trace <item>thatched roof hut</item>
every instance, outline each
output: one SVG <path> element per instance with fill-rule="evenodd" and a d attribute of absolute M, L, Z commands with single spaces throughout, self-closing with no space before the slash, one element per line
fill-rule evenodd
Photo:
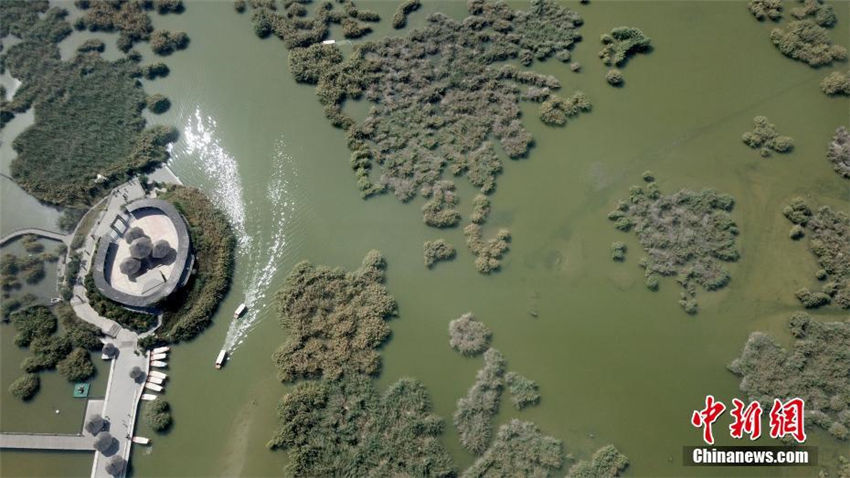
<path fill-rule="evenodd" d="M 142 265 L 139 259 L 132 257 L 128 257 L 123 259 L 119 265 L 120 272 L 126 275 L 131 276 L 135 274 L 140 271 Z"/>
<path fill-rule="evenodd" d="M 155 259 L 162 259 L 166 257 L 173 250 L 168 241 L 164 239 L 160 239 L 155 242 L 152 249 L 151 256 Z"/>
<path fill-rule="evenodd" d="M 133 258 L 140 259 L 144 259 L 150 256 L 153 248 L 152 242 L 149 237 L 145 236 L 136 239 L 131 243 L 129 248 L 130 254 Z"/>

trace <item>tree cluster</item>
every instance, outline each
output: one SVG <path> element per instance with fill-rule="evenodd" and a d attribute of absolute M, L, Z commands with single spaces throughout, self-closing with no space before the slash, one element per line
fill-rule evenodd
<path fill-rule="evenodd" d="M 779 21 L 782 17 L 782 13 L 783 9 L 782 0 L 750 0 L 748 3 L 748 8 L 755 18 L 761 21 L 765 20 L 767 18 L 774 21 Z"/>
<path fill-rule="evenodd" d="M 449 326 L 450 346 L 455 350 L 463 355 L 470 356 L 478 355 L 488 349 L 492 335 L 491 330 L 482 322 L 476 319 L 473 314 L 470 312 L 463 314 L 460 318 L 450 321 Z"/>
<path fill-rule="evenodd" d="M 168 429 L 172 423 L 172 418 L 170 404 L 166 401 L 160 398 L 158 398 L 146 404 L 143 416 L 146 423 L 156 432 L 162 432 Z"/>
<path fill-rule="evenodd" d="M 426 267 L 430 268 L 438 262 L 451 260 L 455 257 L 456 251 L 454 247 L 443 239 L 436 239 L 432 241 L 425 241 L 423 248 L 424 262 Z"/>
<path fill-rule="evenodd" d="M 268 443 L 269 448 L 289 449 L 290 458 L 287 471 L 293 476 L 419 476 L 450 477 L 456 474 L 451 458 L 438 439 L 443 429 L 443 420 L 431 413 L 430 399 L 424 386 L 414 379 L 404 378 L 389 387 L 383 394 L 379 394 L 368 377 L 358 374 L 349 374 L 335 380 L 305 381 L 296 385 L 292 391 L 285 395 L 278 406 L 279 426 L 272 439 Z"/>
<path fill-rule="evenodd" d="M 834 26 L 837 22 L 837 16 L 832 5 L 827 4 L 822 0 L 798 0 L 802 5 L 791 9 L 791 15 L 799 20 L 810 18 L 815 23 L 820 26 L 830 28 Z"/>
<path fill-rule="evenodd" d="M 825 281 L 821 291 L 815 293 L 804 287 L 796 292 L 797 298 L 808 308 L 815 308 L 832 303 L 843 309 L 850 309 L 850 261 L 846 258 L 850 257 L 850 217 L 843 212 L 834 210 L 827 206 L 823 206 L 816 211 L 812 210 L 802 198 L 796 198 L 782 210 L 787 219 L 804 230 L 810 236 L 809 248 L 816 257 L 821 269 L 818 274 L 820 280 Z"/>
<path fill-rule="evenodd" d="M 850 131 L 845 127 L 841 125 L 836 131 L 828 148 L 827 158 L 832 165 L 836 173 L 845 178 L 850 179 Z M 850 87 L 847 92 L 850 93 Z"/>
<path fill-rule="evenodd" d="M 544 435 L 534 423 L 514 419 L 501 426 L 491 447 L 469 468 L 462 474 L 462 478 L 506 478 L 519 476 L 530 477 L 545 477 L 561 467 L 563 462 L 563 446 L 561 441 L 553 437 Z"/>
<path fill-rule="evenodd" d="M 756 116 L 753 120 L 753 130 L 743 134 L 742 139 L 745 144 L 751 148 L 759 150 L 759 154 L 765 158 L 770 156 L 771 152 L 786 153 L 793 149 L 793 140 L 791 137 L 779 135 L 774 124 L 770 123 L 765 116 Z"/>
<path fill-rule="evenodd" d="M 835 71 L 827 75 L 821 82 L 821 88 L 824 93 L 831 96 L 838 95 L 850 96 L 850 71 L 846 72 Z"/>
<path fill-rule="evenodd" d="M 14 397 L 24 401 L 31 399 L 37 392 L 40 386 L 40 379 L 38 375 L 33 373 L 27 373 L 16 379 L 10 384 L 9 391 Z"/>
<path fill-rule="evenodd" d="M 346 372 L 370 375 L 378 372 L 381 359 L 376 349 L 389 337 L 390 331 L 386 321 L 396 314 L 396 302 L 383 285 L 385 262 L 379 251 L 372 250 L 366 255 L 360 268 L 352 272 L 313 265 L 305 261 L 297 264 L 287 278 L 284 287 L 277 293 L 277 303 L 282 325 L 287 332 L 287 340 L 273 355 L 280 381 L 289 382 L 301 378 L 323 377 L 336 380 Z"/>
<path fill-rule="evenodd" d="M 723 263 L 735 261 L 740 257 L 735 242 L 739 230 L 729 214 L 734 206 L 734 200 L 731 196 L 708 189 L 698 192 L 683 189 L 673 194 L 663 195 L 654 181 L 644 186 L 632 186 L 628 200 L 620 200 L 617 208 L 609 213 L 608 217 L 618 229 L 625 232 L 634 230 L 647 256 L 641 259 L 640 266 L 644 269 L 648 287 L 653 290 L 658 287 L 658 277 L 676 276 L 683 289 L 680 304 L 688 313 L 697 313 L 696 292 L 698 285 L 709 291 L 725 287 L 731 278 Z"/>
<path fill-rule="evenodd" d="M 789 322 L 790 331 L 795 340 L 790 350 L 786 350 L 768 335 L 762 332 L 752 332 L 740 355 L 729 366 L 729 370 L 741 377 L 740 389 L 752 400 L 757 400 L 765 407 L 770 407 L 775 397 L 782 400 L 793 397 L 804 398 L 806 406 L 806 423 L 822 428 L 838 439 L 846 440 L 850 426 L 850 376 L 847 372 L 847 365 L 850 361 L 850 320 L 839 322 L 822 322 L 811 318 L 807 313 L 794 313 Z"/>

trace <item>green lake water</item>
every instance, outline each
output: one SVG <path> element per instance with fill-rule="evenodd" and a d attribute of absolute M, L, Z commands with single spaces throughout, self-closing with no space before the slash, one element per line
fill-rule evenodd
<path fill-rule="evenodd" d="M 145 84 L 146 92 L 166 94 L 173 102 L 170 111 L 150 121 L 176 125 L 182 132 L 171 166 L 184 183 L 201 188 L 228 213 L 240 238 L 234 285 L 215 318 L 215 325 L 196 340 L 173 348 L 165 396 L 174 411 L 174 427 L 167 435 L 157 435 L 140 423 L 137 433 L 154 439 L 151 447 L 134 447 L 131 463 L 133 477 L 232 476 L 281 476 L 287 453 L 264 448 L 275 426 L 274 406 L 287 388 L 276 381 L 270 355 L 285 338 L 271 305 L 272 295 L 298 260 L 354 269 L 369 249 L 381 249 L 389 264 L 387 286 L 399 303 L 400 316 L 391 321 L 393 335 L 382 350 L 381 389 L 404 375 L 418 378 L 429 388 L 436 413 L 447 420 L 444 441 L 462 470 L 475 459 L 461 449 L 450 420 L 457 400 L 471 386 L 482 359 L 462 357 L 448 348 L 447 323 L 469 310 L 493 329 L 494 343 L 514 370 L 538 382 L 543 397 L 540 405 L 518 413 L 503 399 L 498 424 L 515 417 L 536 422 L 544 432 L 564 441 L 566 452 L 580 459 L 611 442 L 631 459 L 628 476 L 812 476 L 813 468 L 686 468 L 681 465 L 682 445 L 699 445 L 701 434 L 688 420 L 709 393 L 727 402 L 738 396 L 738 378 L 725 370 L 752 331 L 765 330 L 787 344 L 786 318 L 799 307 L 792 291 L 815 284 L 816 265 L 804 242 L 791 242 L 781 206 L 797 194 L 850 211 L 850 184 L 835 174 L 823 156 L 836 126 L 848 123 L 848 100 L 825 97 L 817 85 L 830 69 L 814 69 L 781 56 L 767 38 L 772 25 L 756 23 L 742 2 L 596 1 L 586 6 L 568 2 L 586 18 L 574 56 L 584 67 L 577 75 L 555 60 L 535 67 L 561 79 L 565 96 L 579 88 L 590 96 L 594 109 L 560 128 L 548 128 L 537 119 L 534 105 L 523 105 L 524 120 L 536 143 L 527 159 L 507 160 L 492 198 L 493 212 L 485 230 L 509 227 L 514 237 L 501 272 L 488 277 L 476 273 L 459 228 L 442 232 L 422 224 L 419 199 L 405 205 L 390 196 L 360 201 L 343 133 L 329 125 L 311 88 L 292 81 L 282 41 L 256 39 L 248 16 L 235 14 L 231 2 L 188 2 L 184 15 L 154 16 L 155 27 L 187 31 L 191 47 L 166 58 L 171 75 Z M 659 292 L 647 291 L 637 261 L 642 251 L 632 235 L 616 231 L 606 215 L 648 168 L 654 171 L 663 192 L 711 187 L 737 198 L 733 216 L 740 228 L 741 261 L 729 267 L 733 282 L 719 293 L 699 292 L 700 314 L 688 317 L 677 304 L 679 288 L 673 279 L 663 280 Z M 618 25 L 636 25 L 653 38 L 653 52 L 633 58 L 624 69 L 625 87 L 608 87 L 598 57 L 599 35 Z M 73 406 L 58 383 L 44 383 L 34 403 L 21 404 L 3 397 L 2 431 L 22 419 L 56 431 L 73 428 L 69 418 L 49 416 L 52 400 Z M 30 453 L 0 452 L 0 475 L 44 476 L 65 468 L 67 476 L 89 474 L 77 455 L 49 455 L 43 462 Z M 796 141 L 793 153 L 762 159 L 739 140 L 759 113 Z M 428 270 L 422 265 L 422 242 L 442 236 L 459 248 L 457 259 Z M 24 353 L 13 348 L 8 326 L 2 326 L 3 389 Z M 409 18 L 411 26 L 421 25 L 430 10 L 463 17 L 466 2 L 430 3 Z M 809 443 L 819 447 L 822 462 L 834 461 L 842 447 L 820 430 L 813 432 Z M 831 33 L 836 40 L 850 37 L 850 4 L 834 3 L 841 21 Z M 625 264 L 610 261 L 610 243 L 623 240 L 629 248 Z M 231 359 L 220 372 L 212 368 L 216 354 L 225 344 L 233 350 Z M 358 2 L 390 18 L 397 2 Z M 231 326 L 233 309 L 244 300 L 251 310 L 238 326 Z M 468 213 L 475 190 L 459 181 L 463 213 Z M 816 313 L 819 319 L 845 319 L 835 309 Z M 386 20 L 369 39 L 392 33 Z M 721 444 L 733 444 L 723 428 L 715 428 Z M 89 34 L 75 34 L 65 42 L 82 42 Z M 153 61 L 146 44 L 138 46 L 147 61 Z M 3 231 L 14 229 L 9 222 L 4 204 Z"/>

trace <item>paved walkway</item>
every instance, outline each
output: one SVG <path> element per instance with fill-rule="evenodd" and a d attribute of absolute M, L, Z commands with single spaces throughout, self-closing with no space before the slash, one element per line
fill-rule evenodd
<path fill-rule="evenodd" d="M 94 438 L 90 435 L 70 435 L 48 434 L 22 434 L 2 433 L 0 436 L 0 448 L 25 449 L 56 450 L 87 451 L 93 451 L 93 444 Z"/>
<path fill-rule="evenodd" d="M 62 242 L 69 246 L 72 236 L 68 234 L 64 234 L 39 228 L 24 228 L 13 231 L 0 239 L 0 247 L 13 240 L 26 235 L 33 235 Z"/>

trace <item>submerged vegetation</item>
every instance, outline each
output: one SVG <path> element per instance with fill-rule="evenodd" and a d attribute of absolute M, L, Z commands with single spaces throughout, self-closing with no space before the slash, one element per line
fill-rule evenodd
<path fill-rule="evenodd" d="M 478 371 L 475 382 L 464 397 L 458 400 L 457 409 L 454 415 L 454 423 L 458 431 L 459 439 L 462 446 L 469 451 L 477 455 L 483 454 L 491 440 L 492 432 L 492 419 L 498 411 L 502 393 L 506 363 L 501 353 L 497 350 L 490 348 L 484 353 L 484 367 Z"/>
<path fill-rule="evenodd" d="M 662 194 L 654 181 L 650 181 L 646 186 L 632 186 L 628 200 L 620 200 L 617 208 L 607 215 L 617 229 L 625 232 L 634 230 L 647 256 L 641 259 L 640 266 L 644 268 L 648 286 L 652 291 L 658 287 L 658 277 L 677 276 L 677 281 L 684 289 L 679 302 L 685 311 L 692 314 L 697 312 L 696 291 L 698 285 L 707 290 L 721 289 L 729 283 L 730 275 L 722 263 L 736 261 L 740 256 L 735 244 L 738 229 L 730 214 L 734 206 L 734 200 L 731 196 L 708 189 L 698 192 L 683 190 L 667 195 Z"/>
<path fill-rule="evenodd" d="M 850 132 L 846 127 L 842 126 L 837 128 L 828 149 L 827 157 L 836 173 L 845 178 L 850 180 Z"/>
<path fill-rule="evenodd" d="M 18 9 L 18 13 L 5 28 L 23 40 L 9 48 L 0 59 L 3 68 L 22 83 L 11 100 L 3 102 L 2 121 L 6 122 L 16 114 L 33 107 L 35 112 L 35 122 L 15 139 L 12 145 L 17 154 L 10 167 L 12 177 L 25 191 L 42 201 L 63 205 L 88 204 L 111 186 L 126 179 L 130 174 L 148 169 L 168 158 L 167 144 L 176 140 L 176 130 L 162 126 L 146 129 L 141 111 L 144 105 L 145 95 L 137 78 L 140 68 L 131 57 L 109 62 L 104 60 L 96 49 L 78 53 L 69 61 L 62 61 L 57 43 L 73 31 L 65 19 L 67 12 L 59 7 L 50 8 L 40 18 L 37 13 L 46 11 L 46 2 L 1 2 L 0 15 L 6 17 L 10 10 Z M 122 2 L 128 6 L 138 2 Z"/>
<path fill-rule="evenodd" d="M 767 18 L 774 21 L 779 21 L 782 17 L 782 13 L 783 9 L 782 0 L 750 0 L 748 3 L 748 8 L 755 18 L 761 21 Z"/>
<path fill-rule="evenodd" d="M 463 314 L 460 318 L 450 321 L 449 326 L 450 346 L 458 352 L 464 355 L 471 356 L 477 355 L 488 349 L 492 335 L 491 330 L 483 323 L 477 320 L 471 312 Z"/>
<path fill-rule="evenodd" d="M 463 478 L 529 477 L 545 477 L 561 467 L 563 462 L 563 446 L 561 440 L 542 434 L 536 425 L 532 423 L 514 419 L 500 427 L 493 444 L 472 466 L 463 473 Z"/>
<path fill-rule="evenodd" d="M 447 261 L 452 259 L 456 256 L 456 251 L 454 247 L 443 239 L 438 239 L 431 241 L 425 241 L 423 248 L 424 260 L 426 267 L 431 268 L 436 263 L 442 261 Z"/>
<path fill-rule="evenodd" d="M 629 462 L 628 458 L 617 450 L 613 445 L 605 445 L 594 453 L 590 461 L 580 461 L 571 467 L 567 475 L 570 478 L 612 478 L 618 476 L 628 466 Z"/>
<path fill-rule="evenodd" d="M 391 333 L 386 321 L 396 314 L 397 305 L 383 285 L 385 262 L 379 251 L 372 250 L 365 257 L 360 268 L 353 272 L 313 265 L 305 261 L 295 266 L 276 298 L 283 328 L 287 331 L 287 341 L 272 355 L 278 370 L 278 378 L 286 383 L 300 378 L 320 378 L 337 379 L 345 372 L 370 375 L 378 372 L 380 365 L 380 356 L 376 350 Z"/>
<path fill-rule="evenodd" d="M 809 234 L 809 248 L 816 257 L 820 268 L 818 280 L 826 281 L 821 292 L 813 292 L 804 287 L 796 292 L 797 297 L 806 308 L 817 308 L 831 302 L 844 309 L 850 309 L 850 248 L 850 217 L 825 205 L 814 212 L 802 198 L 797 198 L 782 210 L 787 219 L 804 234 Z"/>
<path fill-rule="evenodd" d="M 743 142 L 752 149 L 758 149 L 761 156 L 766 158 L 770 156 L 771 152 L 784 153 L 790 152 L 793 148 L 793 138 L 786 136 L 782 136 L 777 133 L 775 125 L 769 122 L 765 116 L 756 116 L 753 120 L 753 130 L 742 135 Z"/>
<path fill-rule="evenodd" d="M 551 97 L 561 85 L 556 78 L 502 63 L 506 60 L 518 60 L 524 67 L 551 57 L 568 63 L 572 45 L 581 38 L 577 31 L 583 20 L 578 14 L 551 0 L 532 0 L 529 10 L 514 10 L 506 4 L 475 0 L 468 2 L 469 17 L 460 22 L 438 13 L 430 16 L 425 27 L 403 36 L 358 44 L 347 58 L 337 46 L 317 44 L 327 35 L 327 24 L 342 20 L 340 14 L 329 2 L 317 10 L 313 19 L 277 11 L 257 1 L 252 5 L 255 28 L 260 37 L 275 33 L 290 47 L 289 67 L 297 81 L 316 85 L 316 92 L 330 122 L 346 130 L 352 165 L 363 198 L 389 191 L 404 202 L 419 194 L 428 199 L 439 182 L 449 180 L 446 171 L 456 176 L 463 175 L 484 193 L 492 191 L 502 164 L 491 140 L 511 159 L 526 155 L 533 140 L 521 122 L 519 100 L 545 103 L 557 125 L 574 109 L 587 110 L 585 97 L 574 98 L 573 104 Z M 362 97 L 374 104 L 367 118 L 359 123 L 343 111 L 345 101 Z M 427 224 L 442 228 L 457 222 L 449 211 L 432 221 L 426 213 Z M 492 252 L 479 261 L 479 270 L 494 270 Z M 411 8 L 415 1 L 402 4 L 402 10 Z M 434 203 L 432 199 L 426 207 L 430 210 Z"/>
<path fill-rule="evenodd" d="M 729 370 L 742 378 L 740 388 L 748 395 L 750 400 L 757 400 L 764 406 L 770 407 L 774 398 L 784 399 L 792 397 L 804 398 L 806 406 L 806 422 L 824 429 L 838 439 L 846 440 L 850 426 L 850 378 L 847 367 L 850 362 L 850 319 L 843 322 L 822 322 L 811 318 L 808 314 L 799 312 L 793 315 L 789 322 L 790 331 L 796 340 L 790 350 L 786 350 L 765 333 L 755 332 L 751 334 L 743 349 L 741 356 L 730 363 Z"/>
<path fill-rule="evenodd" d="M 442 446 L 439 437 L 443 429 L 443 421 L 431 413 L 430 399 L 424 386 L 414 379 L 404 378 L 389 387 L 383 394 L 379 395 L 371 381 L 363 375 L 351 374 L 339 379 L 301 382 L 281 400 L 277 410 L 281 424 L 267 446 L 289 450 L 290 458 L 287 471 L 293 476 L 423 476 L 448 477 L 456 474 L 451 457 Z"/>

